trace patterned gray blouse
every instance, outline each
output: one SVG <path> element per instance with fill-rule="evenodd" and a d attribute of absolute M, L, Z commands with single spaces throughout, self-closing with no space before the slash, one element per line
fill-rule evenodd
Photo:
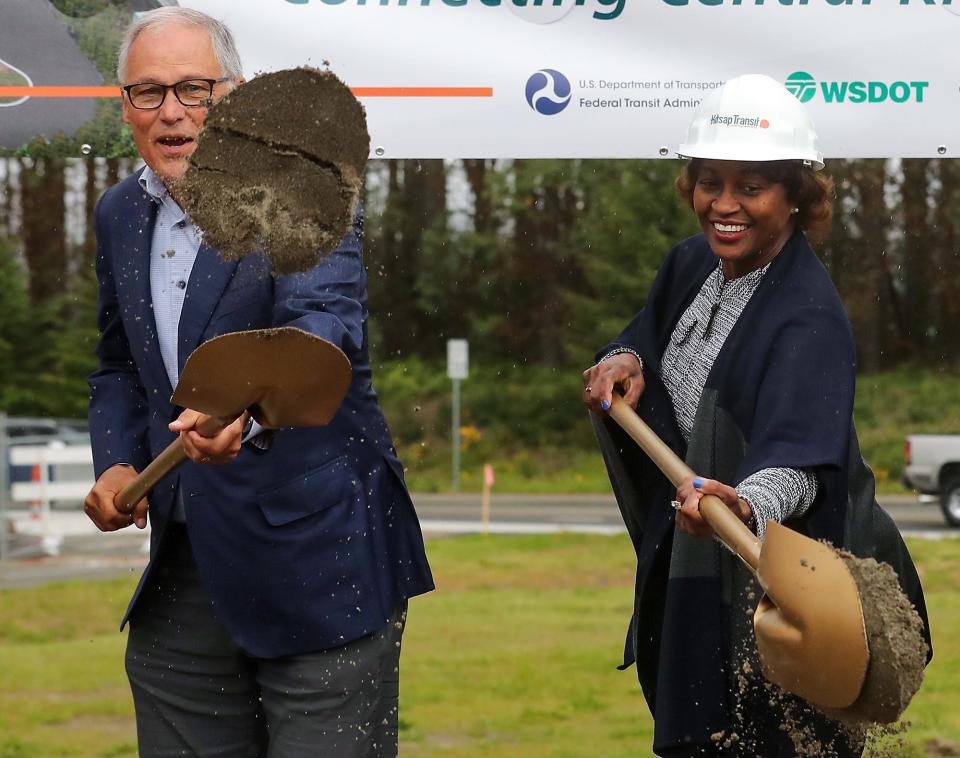
<path fill-rule="evenodd" d="M 697 408 L 709 373 L 726 339 L 767 271 L 769 265 L 733 280 L 725 280 L 720 264 L 705 281 L 699 292 L 679 320 L 662 357 L 661 368 L 663 380 L 673 403 L 676 420 L 685 440 L 689 441 Z M 758 537 L 763 537 L 768 519 L 780 522 L 791 516 L 799 516 L 811 506 L 817 493 L 817 479 L 810 471 L 787 468 L 767 468 L 753 474 L 742 481 L 736 489 L 739 495 L 749 503 L 754 513 Z"/>

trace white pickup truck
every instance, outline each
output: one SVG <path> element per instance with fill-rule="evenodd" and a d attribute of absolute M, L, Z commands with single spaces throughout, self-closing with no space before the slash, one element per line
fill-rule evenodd
<path fill-rule="evenodd" d="M 960 435 L 910 435 L 906 440 L 904 453 L 905 457 L 904 483 L 926 494 L 939 496 L 942 510 L 946 520 L 952 527 L 960 527 Z"/>

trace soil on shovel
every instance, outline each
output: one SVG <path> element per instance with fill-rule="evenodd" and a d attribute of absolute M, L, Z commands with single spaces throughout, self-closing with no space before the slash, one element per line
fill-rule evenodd
<path fill-rule="evenodd" d="M 334 249 L 350 228 L 363 179 L 370 141 L 363 107 L 343 82 L 330 72 L 304 67 L 261 75 L 235 90 L 210 109 L 198 145 L 176 190 L 177 199 L 204 233 L 204 242 L 218 249 L 225 260 L 236 260 L 261 248 L 279 274 L 303 271 L 317 264 L 322 253 Z"/>
<path fill-rule="evenodd" d="M 841 549 L 840 554 L 854 578 L 860 592 L 870 657 L 870 661 L 861 694 L 852 705 L 842 710 L 825 712 L 851 729 L 866 729 L 874 723 L 891 724 L 899 718 L 921 686 L 929 648 L 922 635 L 923 624 L 918 614 L 901 590 L 893 568 L 872 558 L 861 559 Z"/>

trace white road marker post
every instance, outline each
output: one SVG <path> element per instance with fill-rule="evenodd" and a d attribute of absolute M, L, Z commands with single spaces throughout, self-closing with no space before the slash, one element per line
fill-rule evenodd
<path fill-rule="evenodd" d="M 482 531 L 485 534 L 489 532 L 491 495 L 491 489 L 495 481 L 493 465 L 488 463 L 483 466 L 483 482 L 481 515 Z"/>

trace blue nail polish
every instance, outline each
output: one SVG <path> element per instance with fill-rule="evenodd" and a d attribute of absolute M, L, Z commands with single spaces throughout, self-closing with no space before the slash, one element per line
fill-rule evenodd
<path fill-rule="evenodd" d="M 702 488 L 703 482 L 699 477 L 693 479 L 693 486 L 697 489 L 698 489 Z"/>
<path fill-rule="evenodd" d="M 602 409 L 606 411 L 610 408 L 610 403 L 605 400 L 601 402 L 601 405 Z"/>

